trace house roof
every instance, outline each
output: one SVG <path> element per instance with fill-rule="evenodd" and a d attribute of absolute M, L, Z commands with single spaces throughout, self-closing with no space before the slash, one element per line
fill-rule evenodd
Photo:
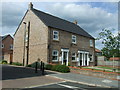
<path fill-rule="evenodd" d="M 95 47 L 95 52 L 99 52 L 98 53 L 102 52 L 102 51 L 96 48 Z"/>
<path fill-rule="evenodd" d="M 35 13 L 34 14 L 38 16 L 40 20 L 44 21 L 43 22 L 46 26 L 55 28 L 59 29 L 73 33 L 87 37 L 94 39 L 94 38 L 79 26 L 78 25 L 68 21 L 54 16 L 43 12 L 35 9 L 33 9 L 31 10 Z"/>
<path fill-rule="evenodd" d="M 3 41 L 6 37 L 10 36 L 12 38 L 10 34 L 2 36 L 0 36 L 0 37 Z"/>

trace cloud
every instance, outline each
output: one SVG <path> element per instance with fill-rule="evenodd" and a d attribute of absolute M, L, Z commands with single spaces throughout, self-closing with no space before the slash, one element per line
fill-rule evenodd
<path fill-rule="evenodd" d="M 112 30 L 114 27 L 115 31 L 112 31 L 115 35 L 118 30 L 117 27 L 118 29 L 118 15 L 117 10 L 113 13 L 109 12 L 109 9 L 108 11 L 102 7 L 103 8 L 99 7 L 94 7 L 91 5 L 87 3 L 85 4 L 73 4 L 75 3 L 69 4 L 58 3 L 54 4 L 50 4 L 46 6 L 49 8 L 46 8 L 48 13 L 55 15 L 72 22 L 75 20 L 77 20 L 79 25 L 80 26 L 93 36 L 96 38 L 97 36 L 98 38 L 98 34 L 103 28 L 107 28 L 111 30 Z M 96 41 L 96 47 L 99 47 L 101 43 L 101 41 Z M 104 46 L 102 44 L 100 48 Z M 117 6 L 117 3 L 116 4 Z"/>
<path fill-rule="evenodd" d="M 117 22 L 118 18 L 117 17 L 117 13 L 110 13 L 101 8 L 95 7 L 90 6 L 92 5 L 86 4 L 79 4 L 81 5 L 73 4 L 67 4 L 65 5 L 61 3 L 57 3 L 57 4 L 47 6 L 49 7 L 48 10 L 51 14 L 61 17 L 68 20 L 72 22 L 72 21 L 77 20 L 79 25 L 84 28 L 89 32 L 94 32 L 98 30 L 99 29 L 111 27 L 116 28 L 117 26 Z"/>
<path fill-rule="evenodd" d="M 67 3 L 50 3 L 46 2 L 46 3 L 34 2 L 34 7 L 35 7 L 40 10 L 44 10 L 42 11 L 47 12 L 55 16 L 60 17 L 69 21 L 74 22 L 72 21 L 77 20 L 79 25 L 93 36 L 96 37 L 97 37 L 99 32 L 104 28 L 115 28 L 116 30 L 112 32 L 116 33 L 118 31 L 116 31 L 118 27 L 117 19 L 118 19 L 117 13 L 117 9 L 115 12 L 109 12 L 112 10 L 108 10 L 109 8 L 106 9 L 105 5 L 110 5 L 108 4 L 104 4 L 104 2 L 101 8 L 101 6 L 97 7 L 99 4 L 95 3 L 97 5 L 95 6 L 94 6 L 90 3 L 75 3 L 71 2 Z M 18 26 L 27 9 L 28 5 L 28 2 L 20 3 L 14 3 L 6 2 L 8 3 L 3 3 L 2 10 L 2 18 L 3 18 L 2 22 L 3 32 L 1 33 L 5 34 L 9 32 L 9 33 L 13 34 Z M 98 43 L 96 44 L 98 47 L 101 41 L 95 41 Z M 117 3 L 115 4 L 115 3 L 111 6 L 117 5 Z"/>
<path fill-rule="evenodd" d="M 8 34 L 8 33 L 13 35 L 13 31 L 14 33 L 21 20 L 24 15 L 25 11 L 26 11 L 26 7 L 25 6 L 24 7 L 25 3 L 17 3 L 13 2 L 15 3 L 9 2 L 5 2 L 3 3 L 2 4 L 2 8 L 0 12 L 3 13 L 1 15 L 2 19 L 0 23 L 1 23 L 0 26 L 1 28 L 2 26 L 2 34 L 5 35 L 3 34 Z"/>

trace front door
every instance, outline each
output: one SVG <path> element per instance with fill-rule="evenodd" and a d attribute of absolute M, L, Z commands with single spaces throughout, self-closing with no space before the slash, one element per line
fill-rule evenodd
<path fill-rule="evenodd" d="M 67 61 L 67 56 L 68 58 L 67 53 L 68 52 L 63 52 L 63 64 L 66 65 Z"/>
<path fill-rule="evenodd" d="M 64 65 L 68 66 L 68 56 L 69 50 L 67 49 L 61 49 L 62 53 L 62 65 Z"/>

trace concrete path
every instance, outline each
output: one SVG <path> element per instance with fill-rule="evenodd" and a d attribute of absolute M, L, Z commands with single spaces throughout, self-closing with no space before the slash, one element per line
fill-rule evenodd
<path fill-rule="evenodd" d="M 63 79 L 69 81 L 78 82 L 84 84 L 96 86 L 109 87 L 113 87 L 118 88 L 119 87 L 120 89 L 119 84 L 120 82 L 115 80 L 109 80 L 104 78 L 100 78 L 89 76 L 79 74 L 71 73 L 64 73 L 60 74 L 51 74 L 47 76 L 55 77 L 61 79 Z"/>

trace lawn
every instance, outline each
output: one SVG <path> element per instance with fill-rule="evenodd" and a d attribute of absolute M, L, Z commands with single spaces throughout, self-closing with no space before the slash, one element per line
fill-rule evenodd
<path fill-rule="evenodd" d="M 98 66 L 97 68 L 109 69 L 114 69 L 112 67 L 108 67 Z"/>
<path fill-rule="evenodd" d="M 112 72 L 113 70 L 113 68 L 112 67 L 100 66 L 96 66 L 94 67 L 81 67 L 83 68 L 96 70 L 106 70 L 104 71 Z M 119 73 L 120 71 L 120 69 L 116 68 L 118 71 Z"/>

